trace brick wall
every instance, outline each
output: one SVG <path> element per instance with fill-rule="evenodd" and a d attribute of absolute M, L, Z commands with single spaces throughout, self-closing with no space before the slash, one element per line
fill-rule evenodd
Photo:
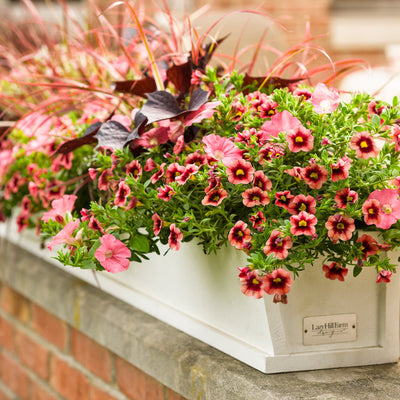
<path fill-rule="evenodd" d="M 184 400 L 184 398 L 129 363 L 92 340 L 84 334 L 48 312 L 38 305 L 30 301 L 6 285 L 0 284 L 0 400 Z"/>

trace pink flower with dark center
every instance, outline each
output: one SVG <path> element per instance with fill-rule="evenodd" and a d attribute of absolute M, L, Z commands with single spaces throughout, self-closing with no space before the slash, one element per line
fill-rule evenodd
<path fill-rule="evenodd" d="M 74 207 L 75 202 L 78 196 L 72 195 L 65 195 L 59 199 L 53 200 L 51 204 L 52 206 L 51 210 L 43 213 L 41 220 L 47 222 L 51 219 L 60 223 L 63 223 L 66 215 L 72 216 L 70 215 Z"/>
<path fill-rule="evenodd" d="M 307 100 L 311 98 L 312 94 L 312 93 L 309 89 L 303 88 L 297 88 L 293 91 L 293 95 L 300 97 L 302 97 Z"/>
<path fill-rule="evenodd" d="M 302 169 L 302 175 L 303 179 L 306 183 L 312 189 L 320 189 L 325 182 L 327 182 L 328 172 L 323 166 L 316 164 L 312 164 Z"/>
<path fill-rule="evenodd" d="M 363 255 L 362 259 L 367 261 L 368 256 L 377 254 L 379 247 L 376 240 L 372 237 L 370 235 L 364 234 L 358 238 L 356 242 L 361 243 L 360 250 L 362 251 Z"/>
<path fill-rule="evenodd" d="M 242 159 L 242 152 L 232 141 L 225 137 L 213 134 L 209 134 L 211 135 L 204 136 L 202 140 L 205 145 L 204 149 L 207 155 L 217 160 L 222 162 L 222 164 L 226 166 L 231 163 Z"/>
<path fill-rule="evenodd" d="M 198 172 L 199 168 L 197 165 L 192 164 L 188 164 L 186 167 L 182 167 L 184 168 L 184 172 L 180 175 L 175 178 L 176 182 L 181 185 L 184 185 L 187 181 L 189 179 L 195 174 Z"/>
<path fill-rule="evenodd" d="M 133 160 L 125 166 L 127 176 L 129 173 L 137 181 L 142 174 L 142 168 L 139 161 L 137 160 Z"/>
<path fill-rule="evenodd" d="M 117 206 L 122 207 L 126 205 L 127 199 L 130 195 L 131 191 L 129 187 L 124 180 L 118 183 L 118 190 L 114 200 L 114 204 Z"/>
<path fill-rule="evenodd" d="M 199 167 L 203 165 L 207 164 L 207 156 L 196 151 L 196 152 L 188 154 L 188 156 L 187 156 L 184 164 L 187 165 L 193 164 Z"/>
<path fill-rule="evenodd" d="M 259 156 L 259 162 L 260 164 L 264 164 L 271 161 L 272 159 L 281 157 L 284 153 L 283 149 L 279 146 L 281 145 L 276 145 L 270 144 L 268 143 L 261 148 L 258 154 Z"/>
<path fill-rule="evenodd" d="M 175 191 L 168 185 L 167 185 L 163 188 L 158 188 L 158 192 L 157 197 L 167 202 L 168 202 L 175 193 Z"/>
<path fill-rule="evenodd" d="M 288 143 L 289 150 L 295 153 L 302 151 L 307 152 L 312 150 L 313 146 L 314 138 L 311 133 L 311 130 L 307 129 L 302 126 L 300 126 L 292 130 L 288 131 L 286 138 Z"/>
<path fill-rule="evenodd" d="M 305 211 L 301 211 L 298 215 L 294 215 L 290 217 L 291 226 L 290 231 L 292 234 L 297 236 L 304 235 L 311 236 L 315 235 L 316 231 L 315 225 L 318 223 L 317 219 L 314 214 L 310 214 Z"/>
<path fill-rule="evenodd" d="M 284 172 L 293 177 L 298 181 L 302 180 L 302 168 L 300 167 L 292 167 L 294 168 L 284 170 Z"/>
<path fill-rule="evenodd" d="M 29 216 L 29 214 L 25 212 L 23 212 L 19 214 L 16 219 L 16 223 L 18 227 L 17 232 L 18 230 L 18 233 L 22 232 L 24 229 L 28 228 Z"/>
<path fill-rule="evenodd" d="M 156 212 L 152 217 L 153 223 L 153 232 L 155 236 L 158 236 L 160 232 L 163 225 L 163 221 L 162 220 Z"/>
<path fill-rule="evenodd" d="M 290 290 L 290 286 L 292 285 L 293 281 L 289 272 L 281 268 L 279 268 L 270 273 L 265 276 L 265 289 L 264 287 L 265 292 L 271 295 L 273 294 L 282 295 L 287 294 Z"/>
<path fill-rule="evenodd" d="M 252 207 L 261 205 L 263 206 L 269 204 L 270 200 L 268 194 L 268 192 L 264 191 L 263 191 L 258 187 L 254 187 L 248 189 L 241 193 L 243 200 L 243 204 L 248 207 Z"/>
<path fill-rule="evenodd" d="M 209 177 L 208 180 L 208 185 L 205 189 L 205 193 L 207 193 L 211 191 L 216 189 L 221 188 L 221 178 L 220 176 L 215 174 L 212 170 L 209 170 L 208 173 Z"/>
<path fill-rule="evenodd" d="M 395 151 L 398 152 L 400 151 L 400 126 L 396 124 L 392 127 L 391 132 L 392 136 L 394 144 L 395 144 Z"/>
<path fill-rule="evenodd" d="M 315 88 L 313 93 L 310 99 L 310 101 L 314 108 L 314 111 L 318 113 L 318 114 L 322 114 L 331 113 L 335 111 L 340 103 L 340 97 L 337 91 L 328 89 L 324 83 L 318 83 Z"/>
<path fill-rule="evenodd" d="M 100 175 L 98 181 L 98 186 L 99 190 L 105 191 L 108 190 L 109 186 L 109 181 L 112 179 L 113 175 L 113 171 L 112 173 L 111 169 L 105 169 Z"/>
<path fill-rule="evenodd" d="M 276 108 L 278 107 L 278 103 L 268 98 L 264 99 L 263 100 L 263 101 L 259 107 L 259 113 L 260 118 L 267 118 L 272 116 L 276 114 Z"/>
<path fill-rule="evenodd" d="M 79 228 L 80 220 L 75 220 L 77 221 L 72 221 L 66 224 L 62 230 L 55 236 L 53 237 L 52 241 L 47 244 L 48 249 L 52 251 L 52 247 L 59 244 L 67 244 L 71 246 L 75 246 L 79 245 L 79 240 L 74 235 L 74 231 Z"/>
<path fill-rule="evenodd" d="M 354 191 L 349 188 L 344 188 L 336 193 L 335 197 L 335 201 L 338 207 L 338 208 L 345 209 L 347 206 L 347 204 L 354 204 L 358 199 L 358 193 Z"/>
<path fill-rule="evenodd" d="M 244 249 L 251 240 L 251 233 L 250 229 L 247 228 L 247 224 L 242 221 L 238 221 L 231 229 L 228 235 L 228 240 L 230 241 L 231 245 L 237 248 L 238 249 Z"/>
<path fill-rule="evenodd" d="M 329 265 L 324 264 L 322 269 L 325 273 L 325 277 L 331 280 L 333 280 L 337 279 L 340 281 L 344 281 L 344 278 L 347 274 L 349 269 L 341 267 L 339 263 L 333 262 Z"/>
<path fill-rule="evenodd" d="M 350 217 L 346 215 L 338 214 L 329 217 L 325 225 L 328 230 L 328 235 L 335 244 L 338 240 L 347 241 L 352 237 L 352 234 L 355 229 L 354 220 Z"/>
<path fill-rule="evenodd" d="M 89 176 L 92 180 L 95 180 L 97 175 L 97 169 L 93 168 L 89 168 L 88 170 Z"/>
<path fill-rule="evenodd" d="M 169 247 L 173 250 L 178 251 L 180 247 L 180 243 L 183 238 L 183 235 L 179 228 L 176 227 L 174 223 L 170 225 L 170 234 L 168 239 L 168 243 Z"/>
<path fill-rule="evenodd" d="M 295 196 L 294 196 L 290 193 L 291 192 L 287 190 L 285 191 L 280 191 L 275 193 L 276 200 L 275 201 L 275 205 L 281 207 L 285 208 L 287 210 L 289 209 L 291 201 L 293 200 Z"/>
<path fill-rule="evenodd" d="M 295 214 L 299 214 L 300 212 L 305 211 L 310 214 L 315 214 L 316 210 L 316 200 L 310 195 L 307 196 L 303 195 L 296 195 L 292 200 L 289 205 L 287 209 L 289 213 L 295 215 Z"/>
<path fill-rule="evenodd" d="M 157 167 L 157 165 L 152 158 L 148 158 L 146 161 L 144 169 L 145 171 L 149 172 L 153 170 Z"/>
<path fill-rule="evenodd" d="M 352 161 L 349 157 L 345 156 L 344 156 L 335 163 L 331 164 L 331 180 L 334 182 L 345 179 L 349 176 L 349 172 L 351 165 Z"/>
<path fill-rule="evenodd" d="M 127 205 L 125 207 L 125 211 L 130 210 L 131 210 L 137 207 L 139 202 L 136 196 L 132 196 L 128 201 Z"/>
<path fill-rule="evenodd" d="M 261 189 L 263 191 L 270 191 L 272 188 L 272 183 L 269 179 L 264 173 L 263 171 L 255 171 L 254 176 L 253 187 L 257 187 Z"/>
<path fill-rule="evenodd" d="M 368 200 L 368 198 L 364 203 L 362 207 L 363 217 L 364 215 L 364 221 L 367 225 L 371 225 L 373 224 L 375 225 L 380 224 L 381 220 L 380 206 L 380 202 L 378 200 L 372 199 Z"/>
<path fill-rule="evenodd" d="M 251 163 L 242 159 L 231 162 L 227 167 L 226 170 L 228 177 L 229 182 L 236 184 L 246 184 L 250 183 L 253 179 L 254 174 L 254 170 Z"/>
<path fill-rule="evenodd" d="M 384 111 L 386 107 L 382 105 L 380 106 L 379 107 L 375 101 L 371 101 L 368 105 L 368 110 L 369 114 L 374 115 L 372 114 L 381 115 L 383 111 Z"/>
<path fill-rule="evenodd" d="M 264 246 L 263 251 L 267 256 L 273 253 L 276 258 L 283 259 L 287 258 L 288 254 L 288 249 L 290 249 L 293 244 L 291 238 L 288 236 L 284 236 L 284 234 L 278 230 L 274 229 L 266 243 L 265 248 Z"/>
<path fill-rule="evenodd" d="M 354 134 L 350 141 L 350 147 L 356 151 L 356 157 L 363 159 L 367 159 L 373 157 L 377 157 L 379 153 L 379 149 L 376 145 L 371 136 L 369 132 L 365 131 L 361 131 L 363 132 L 358 132 Z"/>
<path fill-rule="evenodd" d="M 265 290 L 264 291 L 265 283 L 265 277 L 259 275 L 256 270 L 250 270 L 246 273 L 239 274 L 241 284 L 241 289 L 242 293 L 249 297 L 252 296 L 258 299 L 263 297 Z"/>
<path fill-rule="evenodd" d="M 390 279 L 392 275 L 392 272 L 387 270 L 380 269 L 378 275 L 376 282 L 377 283 L 383 282 L 388 283 L 390 282 Z"/>
<path fill-rule="evenodd" d="M 264 230 L 264 227 L 262 225 L 266 220 L 266 219 L 262 211 L 258 211 L 255 215 L 251 215 L 249 219 L 250 222 L 252 222 L 252 227 L 257 230 L 262 231 Z"/>
<path fill-rule="evenodd" d="M 295 117 L 288 111 L 284 109 L 284 111 L 277 113 L 271 117 L 271 120 L 267 121 L 262 125 L 261 130 L 263 133 L 263 139 L 266 140 L 270 139 L 270 137 L 277 137 L 279 133 L 286 133 L 302 126 L 301 121 Z"/>
<path fill-rule="evenodd" d="M 377 200 L 379 203 L 380 221 L 376 224 L 375 224 L 378 228 L 387 229 L 397 221 L 400 217 L 400 201 L 399 196 L 396 190 L 392 189 L 374 190 L 369 196 L 367 200 Z"/>
<path fill-rule="evenodd" d="M 143 134 L 142 135 L 137 141 L 137 145 L 147 148 L 152 148 L 165 143 L 169 140 L 169 128 L 164 126 L 162 126 L 155 128 L 151 129 Z"/>
<path fill-rule="evenodd" d="M 185 171 L 185 167 L 180 165 L 177 163 L 173 163 L 169 165 L 168 166 L 165 173 L 166 184 L 167 183 L 168 184 L 175 181 L 177 177 L 178 177 L 184 173 Z"/>
<path fill-rule="evenodd" d="M 117 239 L 111 234 L 106 234 L 100 237 L 101 245 L 95 252 L 95 257 L 100 263 L 108 272 L 115 273 L 124 271 L 128 269 L 130 263 L 129 259 L 131 256 L 131 252 L 124 243 Z"/>
<path fill-rule="evenodd" d="M 185 142 L 184 137 L 182 134 L 177 140 L 175 144 L 173 149 L 173 153 L 176 155 L 180 154 L 184 149 L 185 147 Z"/>
<path fill-rule="evenodd" d="M 99 222 L 94 216 L 95 215 L 91 215 L 89 220 L 88 227 L 94 231 L 99 231 L 104 234 L 104 230 L 100 223 Z"/>
<path fill-rule="evenodd" d="M 226 190 L 222 189 L 215 189 L 211 191 L 209 191 L 203 199 L 202 202 L 203 205 L 217 206 L 220 205 L 223 200 L 227 197 L 227 193 Z"/>

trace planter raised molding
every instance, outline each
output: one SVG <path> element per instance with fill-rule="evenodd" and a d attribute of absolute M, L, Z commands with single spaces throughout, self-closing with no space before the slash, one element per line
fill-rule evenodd
<path fill-rule="evenodd" d="M 364 270 L 357 278 L 353 278 L 350 270 L 344 282 L 332 281 L 325 278 L 321 265 L 318 261 L 295 279 L 288 297 L 288 304 L 274 304 L 271 296 L 265 295 L 263 299 L 248 298 L 241 293 L 237 267 L 246 265 L 242 253 L 230 247 L 223 249 L 215 256 L 205 256 L 198 245 L 183 244 L 179 252 L 169 251 L 166 256 L 153 256 L 149 261 L 134 264 L 125 272 L 114 274 L 64 267 L 50 257 L 56 254 L 40 249 L 37 238 L 29 231 L 18 235 L 13 226 L 1 224 L 0 232 L 2 236 L 87 282 L 96 285 L 100 284 L 101 289 L 167 323 L 265 373 L 271 373 L 398 362 L 399 352 L 399 330 L 400 276 L 394 273 L 390 284 L 376 283 L 376 271 L 371 268 Z M 391 252 L 392 262 L 396 262 L 400 253 Z"/>

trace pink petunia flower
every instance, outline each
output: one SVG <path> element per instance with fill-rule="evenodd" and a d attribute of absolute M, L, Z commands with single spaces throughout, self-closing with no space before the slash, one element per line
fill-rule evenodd
<path fill-rule="evenodd" d="M 242 159 L 231 162 L 227 167 L 226 170 L 228 177 L 229 182 L 235 184 L 246 184 L 250 183 L 253 179 L 254 173 L 254 169 L 251 163 Z"/>
<path fill-rule="evenodd" d="M 264 246 L 263 251 L 267 256 L 273 253 L 276 258 L 283 259 L 287 258 L 288 254 L 288 249 L 290 249 L 293 244 L 290 236 L 284 236 L 283 233 L 276 229 L 274 229 L 266 243 L 265 248 Z"/>
<path fill-rule="evenodd" d="M 119 240 L 110 234 L 106 234 L 100 237 L 101 245 L 95 252 L 95 257 L 100 263 L 108 272 L 115 273 L 124 271 L 128 269 L 130 263 L 129 259 L 131 256 L 131 252 L 124 243 Z"/>
<path fill-rule="evenodd" d="M 227 191 L 221 188 L 220 189 L 216 189 L 209 191 L 203 199 L 202 202 L 203 205 L 216 206 L 220 205 L 223 200 L 227 197 Z"/>
<path fill-rule="evenodd" d="M 328 89 L 324 83 L 318 83 L 315 88 L 313 93 L 310 99 L 310 101 L 314 108 L 314 111 L 321 114 L 331 113 L 335 111 L 340 103 L 340 97 L 337 91 Z"/>
<path fill-rule="evenodd" d="M 79 245 L 79 240 L 74 235 L 74 231 L 79 228 L 80 220 L 75 220 L 77 221 L 72 221 L 66 224 L 62 230 L 52 239 L 52 241 L 47 244 L 48 249 L 51 250 L 53 246 L 60 244 L 66 244 L 74 246 Z"/>
<path fill-rule="evenodd" d="M 378 228 L 387 229 L 397 221 L 400 217 L 400 201 L 399 196 L 396 190 L 392 189 L 384 189 L 380 190 L 376 190 L 371 193 L 366 201 L 373 200 L 377 200 L 379 204 L 380 221 L 377 223 L 373 222 Z"/>
<path fill-rule="evenodd" d="M 242 293 L 249 297 L 252 296 L 257 299 L 262 298 L 265 292 L 265 277 L 259 275 L 256 270 L 243 271 L 239 274 L 241 285 L 241 289 Z"/>
<path fill-rule="evenodd" d="M 231 229 L 228 235 L 228 240 L 230 241 L 231 245 L 237 248 L 238 249 L 243 249 L 247 247 L 247 245 L 251 240 L 251 233 L 250 229 L 247 228 L 247 224 L 242 221 L 238 221 Z"/>
<path fill-rule="evenodd" d="M 369 132 L 365 131 L 362 132 L 358 132 L 354 134 L 350 141 L 350 147 L 356 151 L 356 155 L 358 158 L 365 159 L 378 156 L 379 152 L 379 149 L 372 138 Z"/>
<path fill-rule="evenodd" d="M 168 243 L 169 247 L 173 250 L 178 251 L 180 247 L 180 243 L 183 238 L 183 235 L 179 228 L 176 227 L 174 223 L 170 225 L 170 234 L 168 239 Z"/>
<path fill-rule="evenodd" d="M 306 152 L 311 151 L 313 147 L 314 137 L 311 133 L 312 130 L 306 129 L 303 125 L 292 130 L 288 131 L 286 138 L 288 143 L 289 150 L 295 153 L 302 151 Z"/>
<path fill-rule="evenodd" d="M 294 215 L 290 217 L 291 226 L 290 231 L 292 234 L 297 236 L 302 235 L 313 236 L 316 232 L 315 224 L 316 225 L 318 221 L 315 215 L 308 213 L 302 210 L 298 215 Z"/>
<path fill-rule="evenodd" d="M 243 200 L 243 204 L 247 207 L 252 207 L 261 205 L 264 206 L 268 204 L 269 204 L 270 200 L 268 194 L 268 192 L 262 190 L 258 187 L 253 187 L 248 189 L 241 193 Z"/>
<path fill-rule="evenodd" d="M 355 228 L 354 220 L 350 217 L 346 215 L 338 214 L 329 217 L 325 225 L 328 230 L 328 235 L 335 244 L 338 240 L 347 241 L 352 237 L 352 233 L 354 232 Z"/>
<path fill-rule="evenodd" d="M 237 160 L 242 160 L 242 153 L 240 149 L 231 141 L 225 137 L 213 134 L 209 134 L 211 135 L 204 136 L 202 140 L 205 145 L 204 149 L 207 155 L 208 155 L 219 161 L 221 161 L 223 165 L 227 166 L 229 164 Z"/>
<path fill-rule="evenodd" d="M 51 219 L 60 223 L 63 223 L 65 218 L 66 214 L 71 215 L 77 196 L 73 195 L 65 195 L 59 199 L 53 200 L 51 204 L 52 208 L 51 210 L 43 213 L 41 220 L 47 222 Z"/>
<path fill-rule="evenodd" d="M 150 129 L 150 130 L 142 134 L 142 136 L 137 140 L 137 144 L 143 147 L 148 148 L 152 148 L 165 143 L 169 140 L 169 131 L 168 127 L 161 126 L 159 127 Z"/>
<path fill-rule="evenodd" d="M 271 273 L 265 276 L 265 289 L 264 287 L 265 292 L 271 295 L 273 294 L 282 295 L 287 294 L 290 290 L 290 286 L 292 285 L 293 281 L 289 272 L 281 268 L 275 270 Z"/>
<path fill-rule="evenodd" d="M 289 111 L 285 110 L 284 111 L 277 113 L 271 117 L 271 120 L 267 121 L 262 125 L 261 130 L 263 133 L 263 139 L 266 140 L 270 139 L 270 137 L 277 137 L 280 132 L 286 133 L 292 130 L 294 130 L 302 126 L 301 121 L 297 118 L 292 115 Z"/>
<path fill-rule="evenodd" d="M 333 262 L 329 265 L 324 264 L 323 266 L 323 270 L 325 273 L 325 277 L 331 280 L 333 280 L 337 279 L 340 281 L 344 281 L 344 278 L 347 274 L 349 269 L 341 267 L 339 263 Z"/>

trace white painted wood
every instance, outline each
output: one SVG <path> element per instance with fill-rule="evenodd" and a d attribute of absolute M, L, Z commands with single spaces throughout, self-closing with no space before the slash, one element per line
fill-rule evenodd
<path fill-rule="evenodd" d="M 399 275 L 394 273 L 390 284 L 376 283 L 376 272 L 372 269 L 364 270 L 359 277 L 353 278 L 350 270 L 344 282 L 327 280 L 318 261 L 296 279 L 288 296 L 288 305 L 273 304 L 271 296 L 266 295 L 264 300 L 257 300 L 241 295 L 237 267 L 245 265 L 245 259 L 240 252 L 232 248 L 223 249 L 217 256 L 205 256 L 197 245 L 185 244 L 179 252 L 169 251 L 166 256 L 153 256 L 150 261 L 139 264 L 132 264 L 128 271 L 114 275 L 106 272 L 96 273 L 101 289 L 263 372 L 269 373 L 397 362 L 399 354 Z M 303 345 L 303 319 L 307 317 L 326 316 L 339 314 L 355 314 L 357 319 L 357 339 L 346 342 L 311 345 Z M 52 254 L 46 250 L 40 250 L 37 238 L 26 232 L 20 235 L 2 225 L 1 235 L 49 261 Z M 93 285 L 97 285 L 92 272 L 61 266 L 53 260 L 55 265 Z M 392 258 L 397 261 L 398 254 L 393 253 Z"/>

